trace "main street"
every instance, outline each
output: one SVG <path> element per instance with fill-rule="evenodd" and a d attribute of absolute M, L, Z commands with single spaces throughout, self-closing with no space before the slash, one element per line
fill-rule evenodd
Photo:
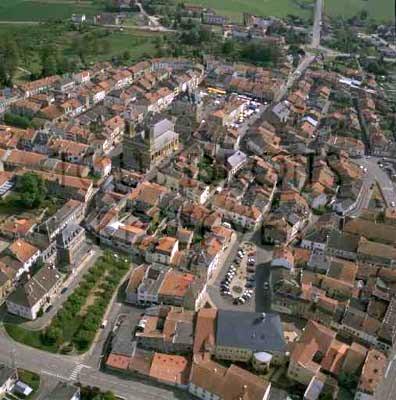
<path fill-rule="evenodd" d="M 61 381 L 73 383 L 81 382 L 84 385 L 96 386 L 104 390 L 110 390 L 117 395 L 129 400 L 162 400 L 187 399 L 182 392 L 168 387 L 157 385 L 154 382 L 130 378 L 124 378 L 117 375 L 104 373 L 84 362 L 84 356 L 68 356 L 50 353 L 29 347 L 13 341 L 2 328 L 0 331 L 0 362 L 10 366 L 20 367 L 34 372 L 47 377 L 51 377 Z"/>
<path fill-rule="evenodd" d="M 324 0 L 316 0 L 314 19 L 312 38 L 311 47 L 314 48 L 318 48 L 320 44 L 320 40 L 322 21 L 322 13 L 324 4 Z"/>
<path fill-rule="evenodd" d="M 275 103 L 281 101 L 286 95 L 288 91 L 314 61 L 316 58 L 316 56 L 312 54 L 307 50 L 305 55 L 299 64 L 294 72 L 290 75 L 288 80 L 286 84 L 279 90 L 274 100 Z M 316 0 L 313 29 L 312 36 L 312 40 L 310 46 L 311 49 L 318 49 L 320 45 L 320 35 L 321 31 L 322 19 L 323 6 L 324 0 Z"/>

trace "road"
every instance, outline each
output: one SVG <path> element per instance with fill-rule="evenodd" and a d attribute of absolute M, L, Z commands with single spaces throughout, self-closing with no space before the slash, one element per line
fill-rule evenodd
<path fill-rule="evenodd" d="M 29 370 L 44 376 L 67 382 L 74 383 L 80 382 L 84 385 L 96 386 L 104 390 L 111 390 L 117 395 L 129 400 L 162 400 L 187 399 L 182 392 L 176 391 L 171 388 L 159 386 L 152 382 L 137 379 L 125 378 L 101 372 L 84 362 L 84 356 L 68 356 L 50 353 L 29 347 L 13 341 L 5 332 L 2 327 L 0 330 L 0 362 Z"/>
<path fill-rule="evenodd" d="M 311 46 L 313 48 L 318 48 L 320 44 L 320 40 L 322 21 L 322 16 L 323 6 L 324 0 L 317 0 L 316 3 L 315 8 L 314 21 L 312 37 Z"/>
<path fill-rule="evenodd" d="M 141 3 L 140 2 L 136 2 L 136 6 L 140 9 L 141 14 L 149 21 L 149 26 L 151 30 L 153 30 L 165 32 L 169 32 L 174 31 L 170 29 L 165 27 L 159 23 L 158 18 L 149 15 L 144 9 Z"/>
<path fill-rule="evenodd" d="M 286 95 L 288 91 L 301 76 L 305 71 L 314 61 L 316 57 L 309 52 L 309 48 L 314 49 L 318 49 L 320 45 L 320 38 L 322 18 L 323 4 L 324 0 L 316 0 L 313 29 L 312 40 L 310 45 L 304 57 L 297 67 L 295 71 L 290 75 L 288 80 L 286 84 L 281 88 L 275 97 L 274 102 L 276 103 L 282 100 Z"/>
<path fill-rule="evenodd" d="M 394 400 L 396 391 L 396 353 L 394 352 L 390 359 L 389 363 L 385 371 L 385 375 L 383 380 L 379 386 L 374 396 L 374 400 Z"/>
<path fill-rule="evenodd" d="M 0 362 L 10 366 L 20 367 L 37 373 L 43 376 L 44 383 L 43 392 L 48 393 L 56 380 L 65 381 L 71 383 L 79 382 L 84 385 L 96 386 L 105 391 L 110 390 L 118 396 L 130 400 L 163 400 L 188 399 L 187 394 L 167 386 L 157 385 L 155 382 L 131 377 L 122 377 L 117 375 L 102 372 L 99 367 L 106 341 L 119 315 L 135 313 L 137 319 L 142 311 L 120 303 L 122 290 L 113 298 L 106 316 L 108 323 L 105 329 L 100 330 L 90 350 L 86 354 L 73 356 L 54 354 L 26 346 L 11 339 L 5 331 L 3 326 L 0 327 Z M 98 251 L 89 261 L 89 265 L 93 265 L 95 259 L 101 255 Z M 84 272 L 88 269 L 84 267 Z"/>
<path fill-rule="evenodd" d="M 42 23 L 41 21 L 16 21 L 2 20 L 1 22 L 0 20 L 0 24 L 10 25 L 38 25 Z"/>
<path fill-rule="evenodd" d="M 363 178 L 363 187 L 357 202 L 357 204 L 354 209 L 347 213 L 348 216 L 355 217 L 359 215 L 363 209 L 368 208 L 370 200 L 372 196 L 373 190 L 371 187 L 374 183 L 377 183 L 387 207 L 392 207 L 392 202 L 396 202 L 396 187 L 388 175 L 383 169 L 379 167 L 378 162 L 381 158 L 374 157 L 366 158 L 368 157 L 364 157 L 355 160 L 355 163 L 364 167 L 367 168 L 367 172 Z"/>

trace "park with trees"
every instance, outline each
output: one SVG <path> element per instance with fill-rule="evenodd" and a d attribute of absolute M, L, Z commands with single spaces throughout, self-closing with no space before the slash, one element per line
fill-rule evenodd
<path fill-rule="evenodd" d="M 96 262 L 84 275 L 79 285 L 63 304 L 49 325 L 42 331 L 31 331 L 22 326 L 10 321 L 5 324 L 7 331 L 14 339 L 30 346 L 53 352 L 59 352 L 64 354 L 77 353 L 83 353 L 89 349 L 103 320 L 107 308 L 111 303 L 111 299 L 122 279 L 130 269 L 130 260 L 125 256 L 121 256 L 108 250 Z"/>

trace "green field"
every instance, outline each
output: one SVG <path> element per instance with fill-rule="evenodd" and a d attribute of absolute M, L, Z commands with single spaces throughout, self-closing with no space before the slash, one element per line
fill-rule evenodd
<path fill-rule="evenodd" d="M 49 20 L 70 18 L 73 13 L 79 14 L 94 15 L 102 11 L 103 11 L 103 6 L 98 2 L 70 0 L 0 0 L 0 21 L 45 21 Z"/>
<path fill-rule="evenodd" d="M 283 17 L 289 14 L 292 14 L 302 16 L 308 16 L 312 14 L 311 10 L 302 8 L 293 0 L 189 0 L 188 3 L 192 3 L 199 4 L 205 7 L 212 8 L 224 15 L 228 16 L 234 20 L 242 20 L 242 13 L 245 12 L 257 15 L 268 16 L 276 16 Z M 299 3 L 309 3 L 311 0 L 300 0 Z"/>
<path fill-rule="evenodd" d="M 384 20 L 389 21 L 394 18 L 394 0 L 325 0 L 325 8 L 327 13 L 332 16 L 338 16 L 349 17 L 358 14 L 363 10 L 367 10 L 369 17 L 370 17 L 380 21 Z"/>
<path fill-rule="evenodd" d="M 283 17 L 289 14 L 298 15 L 302 17 L 306 17 L 312 15 L 312 11 L 308 8 L 299 6 L 299 4 L 310 3 L 310 0 L 189 0 L 188 3 L 193 3 L 217 10 L 221 14 L 229 16 L 234 20 L 241 20 L 243 11 L 257 15 L 268 16 L 276 16 Z M 380 20 L 392 20 L 394 13 L 394 0 L 325 0 L 325 4 L 326 12 L 332 16 L 344 16 L 348 17 L 358 14 L 361 10 L 366 9 L 370 17 Z"/>
<path fill-rule="evenodd" d="M 15 39 L 21 51 L 20 58 L 20 66 L 35 74 L 39 74 L 41 71 L 40 53 L 44 47 L 55 47 L 61 55 L 73 60 L 77 57 L 75 45 L 76 40 L 80 40 L 88 35 L 97 34 L 100 50 L 94 53 L 87 53 L 85 61 L 88 64 L 111 59 L 121 55 L 127 50 L 130 55 L 130 63 L 140 60 L 143 57 L 155 55 L 154 37 L 161 34 L 131 29 L 108 31 L 99 27 L 89 27 L 87 31 L 82 33 L 68 29 L 67 24 L 63 24 L 45 23 L 36 25 L 11 24 L 0 24 L 0 44 L 2 38 L 11 37 Z M 25 78 L 23 73 L 20 70 L 17 77 L 23 80 Z M 101 47 L 105 41 L 108 45 L 104 48 Z"/>

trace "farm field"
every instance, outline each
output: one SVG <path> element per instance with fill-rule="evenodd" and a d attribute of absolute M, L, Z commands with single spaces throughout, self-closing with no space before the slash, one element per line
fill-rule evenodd
<path fill-rule="evenodd" d="M 338 16 L 349 17 L 357 14 L 364 10 L 368 12 L 369 17 L 373 18 L 379 21 L 385 20 L 390 21 L 394 15 L 394 0 L 329 0 L 325 1 L 325 8 L 327 13 L 332 16 Z"/>
<path fill-rule="evenodd" d="M 199 4 L 205 7 L 212 8 L 224 15 L 228 16 L 234 20 L 242 20 L 242 12 L 246 12 L 258 15 L 267 16 L 271 15 L 276 16 L 283 17 L 289 14 L 293 14 L 303 17 L 308 17 L 312 15 L 312 10 L 308 7 L 301 7 L 304 3 L 308 5 L 314 2 L 309 0 L 190 0 L 189 3 Z M 341 16 L 348 17 L 360 13 L 363 9 L 367 10 L 369 17 L 374 18 L 379 21 L 386 20 L 391 20 L 394 13 L 393 9 L 394 5 L 394 0 L 325 0 L 325 4 L 326 12 L 332 16 Z"/>
<path fill-rule="evenodd" d="M 43 21 L 70 18 L 73 13 L 91 15 L 93 15 L 103 11 L 103 7 L 100 2 L 94 2 L 87 0 L 83 1 L 71 0 L 0 0 L 0 21 Z"/>
<path fill-rule="evenodd" d="M 304 17 L 311 15 L 310 9 L 304 9 L 296 3 L 310 3 L 310 0 L 294 1 L 296 0 L 191 0 L 189 3 L 199 4 L 205 7 L 212 8 L 224 15 L 228 16 L 235 21 L 241 21 L 243 12 L 259 15 L 270 15 L 283 17 L 289 14 L 298 15 Z"/>

